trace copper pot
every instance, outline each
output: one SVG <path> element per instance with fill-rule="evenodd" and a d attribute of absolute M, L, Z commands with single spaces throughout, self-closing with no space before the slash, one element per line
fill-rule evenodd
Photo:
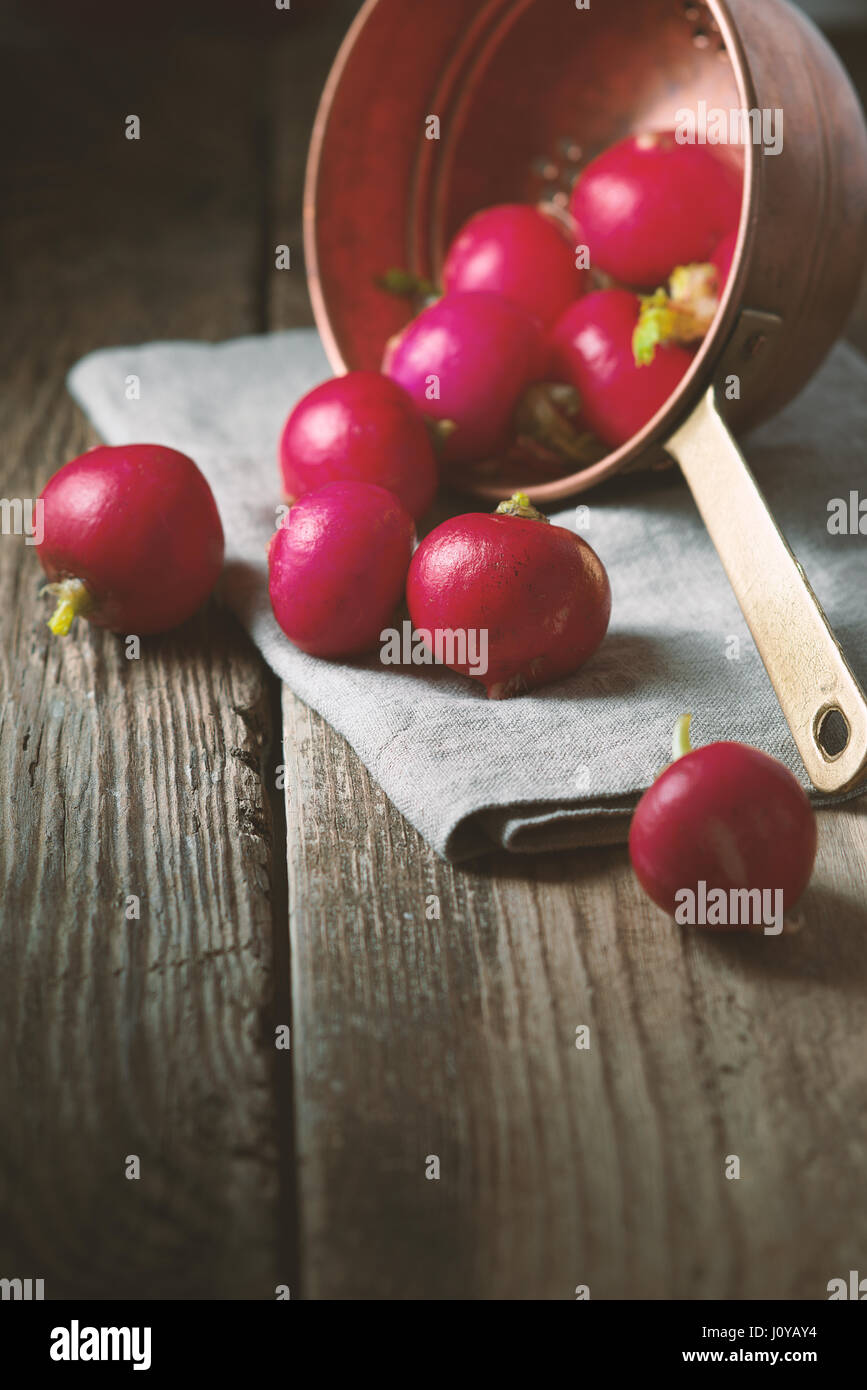
<path fill-rule="evenodd" d="M 867 247 L 867 131 L 857 98 L 839 61 L 810 21 L 783 0 L 593 0 L 586 10 L 566 0 L 367 0 L 347 36 L 325 87 L 311 146 L 305 200 L 305 248 L 314 311 L 333 369 L 378 368 L 386 340 L 406 322 L 408 310 L 375 287 L 375 278 L 393 264 L 435 279 L 450 237 L 473 211 L 496 202 L 539 199 L 539 156 L 555 164 L 571 140 L 589 157 L 630 132 L 673 127 L 681 107 L 784 111 L 784 143 L 777 156 L 749 143 L 743 146 L 744 197 L 734 264 L 716 321 L 676 393 L 636 437 L 589 468 L 544 484 L 509 480 L 543 504 L 571 496 L 616 472 L 678 459 L 740 603 L 812 781 L 823 792 L 837 792 L 858 784 L 867 772 L 867 700 L 731 435 L 773 415 L 805 385 L 838 335 L 856 293 Z M 487 480 L 468 485 L 479 497 L 501 497 L 504 483 Z M 426 117 L 440 116 L 441 139 L 426 139 Z M 730 377 L 739 377 L 740 399 L 721 389 Z"/>

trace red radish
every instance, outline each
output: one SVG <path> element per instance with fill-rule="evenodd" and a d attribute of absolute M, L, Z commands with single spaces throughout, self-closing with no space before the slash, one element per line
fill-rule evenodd
<path fill-rule="evenodd" d="M 469 291 L 489 291 L 497 293 L 531 313 L 546 324 L 557 318 L 571 301 L 579 297 L 585 288 L 586 273 L 576 267 L 576 249 L 562 223 L 537 207 L 521 204 L 507 204 L 486 209 L 473 216 L 455 237 L 449 249 L 443 272 L 443 282 L 446 293 Z"/>
<path fill-rule="evenodd" d="M 507 698 L 573 673 L 596 651 L 607 631 L 611 607 L 611 591 L 605 568 L 596 553 L 575 533 L 550 523 L 519 493 L 491 514 L 471 513 L 444 522 L 422 541 L 412 560 L 407 581 L 407 604 L 417 633 L 462 632 L 469 651 L 469 633 L 476 633 L 476 647 L 486 643 L 488 670 L 483 673 L 466 662 L 448 662 L 450 668 L 483 681 L 489 698 Z"/>
<path fill-rule="evenodd" d="M 447 295 L 426 309 L 387 345 L 382 370 L 406 389 L 422 412 L 451 430 L 443 442 L 442 459 L 446 464 L 482 462 L 509 446 L 513 413 L 524 388 L 539 377 L 544 365 L 542 326 L 529 313 L 496 294 L 479 292 Z"/>
<path fill-rule="evenodd" d="M 731 270 L 738 237 L 738 231 L 736 228 L 718 244 L 710 258 L 717 271 L 717 293 L 721 297 Z"/>
<path fill-rule="evenodd" d="M 650 364 L 638 366 L 633 355 L 633 335 L 639 320 L 640 299 L 623 289 L 594 292 L 573 304 L 557 323 L 551 337 L 550 376 L 575 386 L 581 398 L 583 422 L 608 445 L 615 448 L 624 444 L 650 420 L 672 395 L 693 360 L 691 353 L 675 344 L 659 348 Z"/>
<path fill-rule="evenodd" d="M 710 262 L 676 267 L 670 276 L 668 289 L 660 288 L 651 297 L 642 298 L 640 316 L 633 337 L 633 349 L 636 363 L 644 367 L 652 362 L 657 346 L 666 343 L 695 345 L 702 341 L 709 331 L 716 316 L 731 269 L 738 235 L 736 230 L 725 238 L 715 249 Z"/>
<path fill-rule="evenodd" d="M 657 347 L 671 342 L 686 346 L 697 346 L 709 332 L 719 308 L 718 271 L 713 263 L 703 263 L 676 268 L 670 279 L 668 289 L 660 288 L 651 296 L 642 298 L 638 322 L 633 333 L 633 353 L 637 366 L 649 366 L 653 361 Z"/>
<path fill-rule="evenodd" d="M 425 422 L 407 393 L 397 383 L 378 373 L 358 370 L 318 385 L 295 406 L 285 425 L 280 444 L 280 461 L 284 490 L 290 501 L 331 482 L 354 480 L 377 484 L 393 492 L 416 519 L 428 511 L 437 490 L 438 474 L 433 448 Z"/>
<path fill-rule="evenodd" d="M 675 732 L 675 760 L 642 797 L 633 817 L 629 839 L 630 856 L 637 878 L 655 903 L 674 917 L 688 901 L 688 895 L 725 894 L 726 909 L 706 924 L 721 929 L 744 924 L 742 907 L 739 922 L 733 922 L 729 895 L 740 890 L 782 895 L 783 910 L 791 910 L 809 882 L 817 849 L 817 825 L 808 797 L 791 772 L 777 760 L 752 747 L 733 742 L 717 742 L 692 751 L 688 738 L 689 716 L 684 716 Z"/>
<path fill-rule="evenodd" d="M 607 150 L 590 163 L 579 178 L 573 190 L 569 211 L 581 229 L 582 240 L 589 247 L 591 265 L 626 285 L 652 290 L 667 280 L 675 266 L 708 261 L 717 244 L 738 224 L 742 197 L 742 176 L 730 158 L 703 144 L 679 144 L 672 130 L 631 136 Z"/>
<path fill-rule="evenodd" d="M 36 549 L 42 566 L 52 583 L 45 587 L 57 598 L 57 607 L 48 625 L 54 633 L 65 635 L 77 615 L 97 626 L 136 635 L 159 633 L 181 624 L 199 608 L 216 584 L 223 564 L 224 538 L 217 507 L 207 481 L 189 456 L 154 443 L 96 447 L 65 464 L 50 480 L 40 496 L 44 506 L 44 539 Z"/>
<path fill-rule="evenodd" d="M 269 590 L 273 611 L 282 630 L 296 646 L 312 655 L 332 658 L 357 655 L 374 647 L 402 597 L 416 532 L 412 518 L 394 494 L 375 484 L 354 481 L 334 482 L 304 496 L 291 507 L 269 545 Z"/>

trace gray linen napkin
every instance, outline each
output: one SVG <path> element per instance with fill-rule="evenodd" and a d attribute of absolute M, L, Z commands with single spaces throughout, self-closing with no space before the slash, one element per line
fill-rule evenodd
<path fill-rule="evenodd" d="M 388 667 L 377 656 L 350 665 L 321 661 L 295 650 L 277 627 L 268 602 L 265 549 L 281 499 L 275 449 L 286 413 L 305 391 L 331 374 L 315 331 L 296 330 L 217 344 L 170 342 L 97 351 L 76 364 L 69 376 L 70 391 L 109 444 L 146 440 L 175 447 L 193 456 L 212 484 L 225 528 L 228 554 L 222 592 L 276 674 L 345 736 L 396 805 L 441 855 L 458 861 L 497 847 L 523 851 L 626 840 L 630 810 L 667 761 L 676 716 L 691 711 L 696 744 L 726 737 L 753 744 L 782 760 L 809 785 L 760 659 L 685 485 L 676 472 L 623 482 L 612 492 L 590 493 L 552 519 L 582 533 L 605 561 L 613 587 L 613 614 L 609 634 L 598 654 L 575 676 L 522 698 L 488 702 L 481 687 L 440 667 Z M 745 450 L 779 521 L 823 603 L 858 677 L 867 681 L 867 536 L 829 532 L 829 503 L 858 489 L 867 497 L 867 361 L 841 344 L 806 391 L 783 414 L 745 440 Z"/>

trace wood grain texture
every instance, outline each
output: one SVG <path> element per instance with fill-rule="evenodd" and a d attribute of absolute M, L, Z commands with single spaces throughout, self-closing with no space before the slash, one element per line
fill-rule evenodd
<path fill-rule="evenodd" d="M 273 847 L 266 764 L 273 733 L 272 682 L 239 626 L 216 603 L 174 635 L 143 641 L 140 660 L 126 660 L 121 640 L 82 624 L 63 642 L 48 634 L 37 559 L 18 536 L 0 538 L 2 709 L 0 717 L 0 856 L 4 887 L 0 941 L 0 1209 L 0 1273 L 44 1277 L 47 1297 L 273 1297 L 275 1282 L 287 1278 L 285 1240 L 276 1239 L 285 1122 L 278 1099 L 273 986 Z M 178 37 L 168 78 L 158 48 L 100 33 L 79 39 L 74 63 L 67 43 L 49 41 L 4 55 L 4 130 L 15 107 L 29 112 L 8 176 L 4 240 L 9 285 L 4 300 L 2 427 L 4 497 L 33 497 L 61 462 L 95 442 L 64 392 L 66 368 L 91 347 L 157 337 L 219 337 L 255 330 L 261 262 L 261 171 L 255 157 L 263 51 L 237 38 Z M 126 142 L 122 122 L 129 111 L 142 116 L 141 143 Z M 141 1158 L 140 1181 L 123 1176 L 129 1153 Z M 125 919 L 127 896 L 141 897 L 141 920 Z M 232 89 L 232 104 L 206 103 L 206 95 Z"/>
<path fill-rule="evenodd" d="M 804 928 L 792 937 L 714 940 L 679 929 L 641 895 L 621 848 L 532 857 L 497 856 L 473 869 L 453 870 L 434 855 L 385 798 L 339 735 L 286 691 L 284 695 L 297 1138 L 304 1295 L 315 1298 L 572 1298 L 577 1284 L 588 1284 L 593 1298 L 823 1298 L 828 1279 L 858 1265 L 867 1235 L 862 1173 L 867 1155 L 867 1113 L 862 1101 L 867 1040 L 867 965 L 864 955 L 867 804 L 821 816 L 821 852 L 813 884 L 797 914 Z M 725 1179 L 726 1156 L 741 1158 L 741 1180 Z M 429 1154 L 440 1158 L 440 1180 L 424 1176 Z M 589 1050 L 574 1047 L 579 1025 L 590 1027 Z M 430 894 L 439 897 L 440 919 L 428 919 Z"/>

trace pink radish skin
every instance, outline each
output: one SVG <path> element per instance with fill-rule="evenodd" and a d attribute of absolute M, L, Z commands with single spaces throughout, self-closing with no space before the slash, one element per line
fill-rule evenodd
<path fill-rule="evenodd" d="M 785 910 L 790 912 L 809 883 L 817 849 L 817 822 L 806 793 L 785 765 L 757 749 L 734 742 L 717 742 L 687 753 L 669 766 L 640 800 L 632 822 L 628 846 L 635 874 L 655 904 L 673 916 L 678 906 L 676 895 L 686 889 L 697 894 L 700 881 L 727 894 L 733 889 L 782 890 Z M 710 925 L 707 930 L 720 931 L 738 928 Z"/>
<path fill-rule="evenodd" d="M 678 144 L 673 130 L 628 137 L 594 159 L 579 178 L 573 190 L 569 208 L 590 251 L 590 264 L 625 285 L 650 290 L 665 283 L 676 266 L 709 261 L 716 245 L 739 223 L 743 184 L 742 176 L 731 158 L 704 144 Z"/>
<path fill-rule="evenodd" d="M 717 273 L 717 293 L 721 297 L 729 277 L 734 257 L 739 232 L 735 230 L 722 240 L 715 249 L 711 257 L 711 263 L 715 266 Z"/>
<path fill-rule="evenodd" d="M 217 507 L 207 481 L 191 458 L 175 450 L 154 444 L 132 444 L 112 447 L 99 446 L 65 464 L 50 480 L 39 498 L 44 505 L 44 539 L 36 550 L 59 604 L 49 626 L 61 636 L 67 632 L 74 616 L 85 616 L 93 625 L 129 634 L 143 635 L 164 632 L 184 622 L 200 607 L 216 585 L 224 559 L 224 538 Z"/>
<path fill-rule="evenodd" d="M 394 493 L 413 517 L 419 518 L 431 507 L 438 484 L 438 470 L 426 424 L 406 391 L 395 382 L 375 372 L 356 371 L 318 385 L 299 402 L 288 417 L 280 442 L 280 464 L 285 495 L 292 501 L 331 482 L 352 480 L 376 484 Z"/>
<path fill-rule="evenodd" d="M 407 602 L 415 630 L 487 631 L 488 671 L 479 678 L 491 699 L 509 698 L 573 673 L 597 650 L 607 631 L 611 608 L 610 584 L 601 560 L 585 542 L 569 530 L 520 515 L 469 513 L 444 522 L 424 539 L 413 557 L 407 582 Z M 451 668 L 472 677 L 469 663 Z"/>
<path fill-rule="evenodd" d="M 435 421 L 450 422 L 453 431 L 444 439 L 441 458 L 445 464 L 478 463 L 495 456 L 509 446 L 514 409 L 526 386 L 540 378 L 544 365 L 542 326 L 537 319 L 498 295 L 482 292 L 447 295 L 426 309 L 387 345 L 382 370 L 407 390 L 420 411 Z"/>
<path fill-rule="evenodd" d="M 269 545 L 269 593 L 276 620 L 289 639 L 303 651 L 320 657 L 337 658 L 358 655 L 374 648 L 401 600 L 415 537 L 413 519 L 394 494 L 377 485 L 354 481 L 334 482 L 301 498 L 290 509 Z"/>
<path fill-rule="evenodd" d="M 557 318 L 586 288 L 586 273 L 576 268 L 576 250 L 560 222 L 535 207 L 521 204 L 505 204 L 481 211 L 469 220 L 453 240 L 447 255 L 443 272 L 443 284 L 447 294 L 468 291 L 487 291 L 499 294 L 547 324 Z"/>
<path fill-rule="evenodd" d="M 674 344 L 658 348 L 650 365 L 637 367 L 633 353 L 632 339 L 641 308 L 639 297 L 623 290 L 596 291 L 572 305 L 558 322 L 551 336 L 550 379 L 567 382 L 576 388 L 582 401 L 582 418 L 604 443 L 615 448 L 627 443 L 661 409 L 677 387 L 693 360 L 691 352 Z"/>

